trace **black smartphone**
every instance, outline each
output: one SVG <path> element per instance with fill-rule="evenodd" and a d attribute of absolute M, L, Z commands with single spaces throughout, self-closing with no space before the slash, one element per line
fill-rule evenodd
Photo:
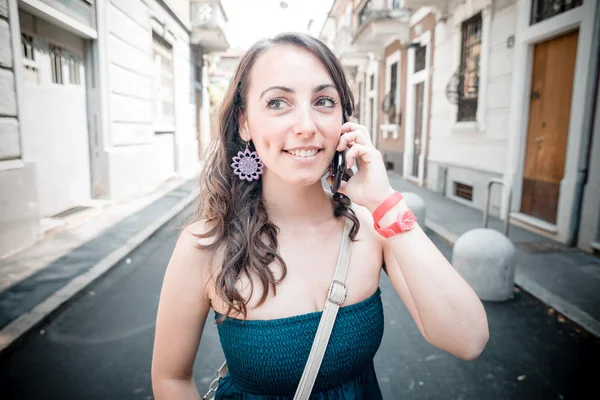
<path fill-rule="evenodd" d="M 336 151 L 334 155 L 333 159 L 330 165 L 329 173 L 333 178 L 333 184 L 331 188 L 332 193 L 335 193 L 339 190 L 342 180 L 347 181 L 353 176 L 353 171 L 346 168 L 346 161 L 345 156 L 347 149 L 342 152 Z"/>

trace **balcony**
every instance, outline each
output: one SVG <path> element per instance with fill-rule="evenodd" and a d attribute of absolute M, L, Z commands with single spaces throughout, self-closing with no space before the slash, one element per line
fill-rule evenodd
<path fill-rule="evenodd" d="M 405 8 L 395 8 L 391 9 L 379 8 L 371 8 L 371 2 L 366 2 L 365 6 L 358 14 L 358 26 L 352 42 L 353 46 L 360 52 L 380 52 L 384 50 L 386 44 L 395 38 L 406 43 L 409 39 L 410 29 L 409 25 L 410 15 L 410 11 Z"/>
<path fill-rule="evenodd" d="M 337 31 L 332 44 L 337 53 L 338 56 L 346 67 L 356 67 L 365 63 L 368 59 L 368 54 L 365 52 L 358 51 L 352 43 L 354 36 L 354 29 L 349 26 L 344 26 Z"/>
<path fill-rule="evenodd" d="M 192 27 L 191 44 L 203 47 L 205 52 L 220 51 L 225 51 L 230 47 L 225 32 L 227 17 L 220 0 L 192 0 L 190 4 L 191 10 L 191 21 Z"/>

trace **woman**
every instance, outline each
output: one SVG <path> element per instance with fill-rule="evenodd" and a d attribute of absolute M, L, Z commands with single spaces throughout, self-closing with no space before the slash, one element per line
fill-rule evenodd
<path fill-rule="evenodd" d="M 198 220 L 182 232 L 166 271 L 158 313 L 152 369 L 153 388 L 157 399 L 199 399 L 191 370 L 209 311 L 213 309 L 230 374 L 220 383 L 216 398 L 255 399 L 292 398 L 304 368 L 336 264 L 340 240 L 346 219 L 353 221 L 350 236 L 353 242 L 346 281 L 347 297 L 339 312 L 311 399 L 381 399 L 372 363 L 383 333 L 382 304 L 378 287 L 382 266 L 425 339 L 437 347 L 467 361 L 479 356 L 488 340 L 487 318 L 479 298 L 436 248 L 418 225 L 408 231 L 387 233 L 375 228 L 372 214 L 379 206 L 379 227 L 390 227 L 407 207 L 390 186 L 381 154 L 374 148 L 366 127 L 347 121 L 355 105 L 340 62 L 321 41 L 301 34 L 283 34 L 257 43 L 243 56 L 220 111 L 219 138 L 206 164 L 201 181 L 202 198 Z M 322 188 L 321 179 L 336 151 L 345 151 L 348 168 L 356 161 L 358 172 L 333 196 Z"/>

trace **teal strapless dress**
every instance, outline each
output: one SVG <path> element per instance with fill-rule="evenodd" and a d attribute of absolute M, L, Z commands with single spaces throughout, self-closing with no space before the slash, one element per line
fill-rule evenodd
<path fill-rule="evenodd" d="M 293 398 L 311 349 L 322 312 L 315 312 L 291 317 L 269 320 L 243 320 L 228 318 L 217 327 L 223 351 L 229 367 L 229 374 L 222 379 L 215 396 L 216 400 L 234 399 L 243 400 L 280 400 Z M 373 364 L 373 359 L 381 343 L 384 327 L 383 308 L 379 288 L 373 295 L 361 302 L 340 308 L 336 320 L 327 349 L 310 398 L 321 400 L 341 400 L 382 399 Z M 222 316 L 215 311 L 215 320 Z"/>

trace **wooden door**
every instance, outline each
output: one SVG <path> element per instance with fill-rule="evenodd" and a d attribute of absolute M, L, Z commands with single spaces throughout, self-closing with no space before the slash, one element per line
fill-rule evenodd
<path fill-rule="evenodd" d="M 576 54 L 579 33 L 576 31 L 535 45 L 531 95 L 524 170 L 521 212 L 551 223 L 556 223 L 560 183 L 563 177 L 566 154 Z"/>
<path fill-rule="evenodd" d="M 413 143 L 412 176 L 419 177 L 419 163 L 422 150 L 423 119 L 424 117 L 424 81 L 414 85 L 415 95 L 415 110 Z"/>

